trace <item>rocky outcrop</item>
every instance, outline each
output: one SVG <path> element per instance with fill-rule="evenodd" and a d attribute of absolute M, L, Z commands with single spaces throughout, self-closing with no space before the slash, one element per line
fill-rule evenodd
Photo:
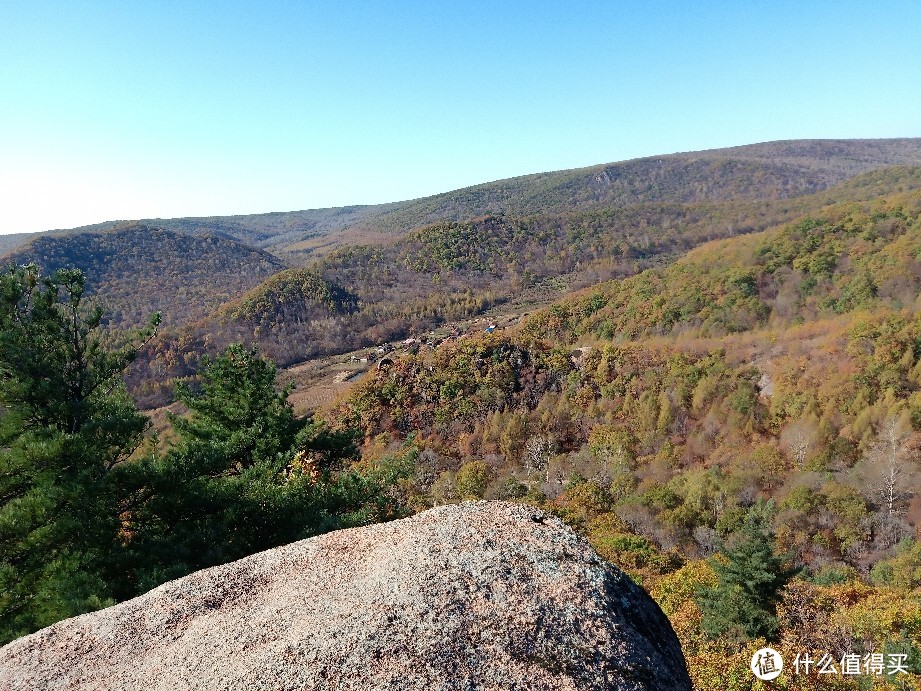
<path fill-rule="evenodd" d="M 188 689 L 259 690 L 490 689 L 500 690 L 691 689 L 679 644 L 666 618 L 648 595 L 616 568 L 600 559 L 587 543 L 554 518 L 526 506 L 496 502 L 477 502 L 437 508 L 401 521 L 341 531 L 294 543 L 164 584 L 145 595 L 101 611 L 66 620 L 0 648 L 0 689 L 181 691 Z"/>

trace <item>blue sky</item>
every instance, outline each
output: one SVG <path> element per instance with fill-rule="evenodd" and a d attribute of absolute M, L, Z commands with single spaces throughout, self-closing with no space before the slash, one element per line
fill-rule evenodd
<path fill-rule="evenodd" d="M 505 177 L 652 155 L 780 139 L 921 136 L 921 2 L 902 2 L 500 2 L 220 2 L 42 2 L 0 3 L 0 233 L 32 231 L 128 218 L 251 213 L 404 200 Z"/>

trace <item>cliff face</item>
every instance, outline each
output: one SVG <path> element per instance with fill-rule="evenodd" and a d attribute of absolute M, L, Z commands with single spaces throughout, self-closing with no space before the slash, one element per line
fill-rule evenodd
<path fill-rule="evenodd" d="M 321 535 L 188 576 L 116 606 L 59 623 L 0 648 L 0 689 L 182 690 L 187 689 L 296 690 L 309 689 L 548 689 L 682 690 L 691 688 L 680 647 L 670 625 L 655 603 L 624 574 L 598 557 L 586 543 L 556 519 L 526 506 L 494 502 L 480 502 L 436 508 L 406 520 Z"/>

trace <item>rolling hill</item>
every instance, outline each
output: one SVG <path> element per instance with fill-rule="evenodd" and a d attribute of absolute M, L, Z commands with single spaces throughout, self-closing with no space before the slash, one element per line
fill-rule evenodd
<path fill-rule="evenodd" d="M 194 236 L 139 224 L 133 224 L 106 231 L 40 235 L 5 257 L 3 261 L 21 264 L 35 261 L 45 273 L 64 267 L 79 267 L 87 276 L 89 294 L 97 296 L 103 302 L 109 322 L 123 328 L 145 324 L 153 312 L 161 312 L 164 326 L 190 322 L 203 317 L 285 267 L 277 258 L 263 251 L 249 247 L 229 238 L 211 235 Z"/>
<path fill-rule="evenodd" d="M 921 187 L 921 168 L 896 167 L 864 174 L 816 194 L 781 200 L 688 204 L 643 204 L 616 210 L 524 217 L 493 215 L 461 222 L 445 221 L 420 228 L 385 245 L 353 245 L 337 249 L 307 268 L 280 272 L 203 319 L 169 330 L 149 349 L 148 360 L 157 361 L 158 382 L 144 381 L 144 372 L 132 376 L 133 385 L 146 387 L 142 399 L 147 406 L 167 403 L 174 378 L 192 375 L 198 353 L 215 351 L 234 341 L 258 344 L 262 352 L 283 366 L 418 335 L 438 326 L 467 320 L 489 309 L 504 311 L 507 302 L 525 306 L 518 313 L 581 288 L 590 293 L 604 337 L 619 333 L 649 336 L 691 324 L 705 324 L 705 333 L 717 334 L 760 322 L 770 307 L 738 293 L 748 290 L 749 270 L 740 264 L 738 282 L 727 287 L 710 276 L 725 264 L 695 263 L 702 250 L 688 251 L 721 237 L 739 247 L 762 231 L 775 232 L 793 219 L 833 214 L 889 196 L 917 194 Z M 571 337 L 555 321 L 541 326 L 563 343 Z M 782 267 L 776 277 L 757 274 L 754 281 L 780 282 L 790 269 Z M 597 328 L 573 324 L 571 334 Z M 896 290 L 880 277 L 882 294 Z M 834 293 L 822 300 L 852 300 Z M 678 307 L 678 290 L 687 304 Z M 666 296 L 671 304 L 667 309 L 660 304 Z M 624 300 L 631 308 L 613 306 Z"/>
<path fill-rule="evenodd" d="M 286 334 L 269 352 L 286 364 L 299 361 L 310 355 L 340 352 L 419 332 L 443 322 L 471 317 L 489 306 L 528 297 L 549 281 L 557 281 L 564 291 L 579 288 L 613 277 L 625 278 L 651 266 L 662 264 L 701 244 L 717 239 L 737 237 L 775 227 L 805 214 L 818 213 L 837 205 L 860 203 L 884 193 L 906 194 L 921 189 L 921 168 L 897 167 L 862 175 L 822 192 L 790 199 L 712 203 L 647 203 L 603 210 L 526 216 L 490 215 L 463 221 L 443 221 L 414 230 L 385 245 L 350 245 L 335 250 L 314 263 L 311 270 L 331 285 L 342 287 L 355 297 L 355 309 L 329 322 L 325 334 L 317 334 L 307 318 L 286 319 L 282 314 L 305 314 L 299 307 L 304 301 L 296 290 L 276 294 L 273 313 L 262 318 L 259 337 L 253 328 L 245 335 L 265 341 L 269 334 Z M 230 326 L 225 318 L 221 330 Z"/>
<path fill-rule="evenodd" d="M 645 159 L 506 180 L 415 201 L 387 205 L 216 219 L 173 219 L 159 228 L 144 224 L 101 224 L 91 229 L 37 235 L 6 258 L 14 262 L 36 261 L 47 270 L 73 265 L 87 272 L 91 289 L 104 298 L 113 327 L 137 326 L 155 310 L 164 313 L 164 329 L 147 360 L 158 361 L 157 394 L 144 400 L 151 404 L 167 401 L 172 379 L 190 375 L 198 355 L 235 341 L 259 344 L 267 355 L 286 366 L 317 356 L 339 353 L 420 333 L 443 323 L 466 319 L 513 300 L 532 305 L 614 278 L 625 279 L 647 269 L 658 269 L 705 242 L 760 232 L 838 204 L 851 203 L 921 189 L 921 168 L 895 164 L 921 160 L 921 139 L 781 142 Z M 315 241 L 333 243 L 320 253 L 302 243 L 306 233 Z M 133 374 L 136 385 L 147 375 Z"/>
<path fill-rule="evenodd" d="M 442 220 L 464 220 L 488 214 L 537 215 L 620 207 L 651 202 L 684 203 L 782 199 L 818 192 L 864 172 L 895 165 L 921 165 L 921 138 L 870 140 L 793 140 L 651 157 L 569 170 L 534 174 L 477 185 L 424 198 L 387 204 L 235 216 L 144 220 L 144 224 L 190 234 L 220 234 L 266 250 L 291 262 L 301 262 L 345 244 L 388 241 L 413 229 Z M 82 232 L 102 230 L 120 225 L 121 220 L 73 230 Z"/>
<path fill-rule="evenodd" d="M 340 397 L 317 402 L 314 421 L 362 444 L 357 468 L 393 478 L 386 505 L 411 511 L 480 498 L 520 501 L 550 511 L 587 536 L 599 554 L 621 566 L 651 591 L 670 618 L 695 674 L 724 689 L 727 672 L 745 688 L 752 685 L 745 642 L 732 629 L 716 638 L 703 636 L 700 591 L 716 584 L 720 559 L 748 533 L 803 571 L 777 596 L 777 644 L 782 651 L 901 651 L 916 669 L 921 655 L 921 197 L 921 139 L 783 142 L 645 159 L 490 183 L 413 202 L 233 218 L 183 219 L 69 231 L 33 237 L 7 260 L 84 268 L 95 295 L 113 309 L 112 327 L 137 325 L 155 308 L 164 311 L 168 324 L 134 363 L 126 379 L 140 407 L 165 405 L 177 380 L 192 384 L 202 357 L 240 340 L 283 366 L 413 335 L 421 338 L 377 361 L 338 369 L 339 374 L 365 373 L 346 384 L 329 365 L 316 370 Z M 293 463 L 271 476 L 282 481 L 296 468 Z M 501 324 L 483 329 L 486 311 Z"/>

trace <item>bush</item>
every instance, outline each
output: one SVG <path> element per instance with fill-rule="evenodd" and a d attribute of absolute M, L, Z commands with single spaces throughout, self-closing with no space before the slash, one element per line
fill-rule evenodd
<path fill-rule="evenodd" d="M 463 500 L 480 499 L 484 497 L 491 475 L 491 468 L 483 461 L 471 461 L 462 465 L 455 477 L 455 484 L 458 497 Z"/>

